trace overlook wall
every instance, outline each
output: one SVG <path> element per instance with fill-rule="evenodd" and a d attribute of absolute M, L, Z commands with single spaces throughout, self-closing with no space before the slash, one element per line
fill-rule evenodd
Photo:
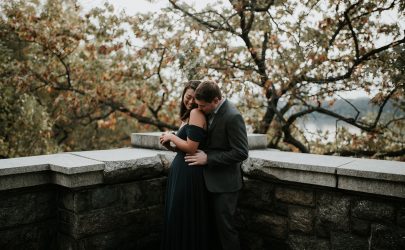
<path fill-rule="evenodd" d="M 175 154 L 159 148 L 156 133 L 143 134 L 133 134 L 132 140 L 135 147 L 109 150 L 76 152 L 0 160 L 0 249 L 159 249 L 167 169 Z M 245 186 L 241 192 L 237 215 L 242 247 L 246 250 L 282 249 L 405 249 L 405 163 L 399 162 L 292 153 L 261 149 L 266 144 L 265 137 L 258 135 L 249 135 L 250 157 L 243 165 Z"/>

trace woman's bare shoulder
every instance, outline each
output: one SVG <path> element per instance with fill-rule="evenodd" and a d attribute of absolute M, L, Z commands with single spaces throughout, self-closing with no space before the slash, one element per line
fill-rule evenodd
<path fill-rule="evenodd" d="M 190 117 L 192 115 L 197 117 L 201 117 L 205 118 L 205 116 L 203 112 L 196 108 L 194 109 L 192 109 L 190 113 Z"/>
<path fill-rule="evenodd" d="M 206 120 L 205 119 L 204 113 L 197 109 L 192 109 L 190 113 L 190 117 L 189 124 L 196 125 L 203 128 L 205 127 Z"/>

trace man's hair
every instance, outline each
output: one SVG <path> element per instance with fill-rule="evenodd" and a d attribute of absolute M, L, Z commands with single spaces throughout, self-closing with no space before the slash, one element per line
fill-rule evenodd
<path fill-rule="evenodd" d="M 195 91 L 195 99 L 207 102 L 212 102 L 216 96 L 220 101 L 222 98 L 222 97 L 220 89 L 218 85 L 213 81 L 204 81 L 200 83 Z"/>

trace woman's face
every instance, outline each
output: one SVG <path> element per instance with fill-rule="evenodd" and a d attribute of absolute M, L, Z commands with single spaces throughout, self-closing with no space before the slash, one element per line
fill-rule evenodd
<path fill-rule="evenodd" d="M 190 89 L 187 89 L 184 95 L 183 102 L 183 103 L 188 110 L 193 108 L 193 104 L 195 104 L 195 98 L 194 100 L 195 95 L 195 91 L 193 89 L 189 88 Z"/>

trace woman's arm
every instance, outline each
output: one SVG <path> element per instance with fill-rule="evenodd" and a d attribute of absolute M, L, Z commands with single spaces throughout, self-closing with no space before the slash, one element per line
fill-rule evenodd
<path fill-rule="evenodd" d="M 182 139 L 173 134 L 168 133 L 161 136 L 161 142 L 162 144 L 167 142 L 170 141 L 176 145 L 176 149 L 189 154 L 193 154 L 197 151 L 199 144 L 199 142 L 194 141 L 188 138 L 185 140 Z M 204 114 L 200 111 L 197 109 L 193 109 L 190 114 L 189 123 L 190 125 L 194 125 L 199 127 L 204 128 L 206 127 L 206 123 Z"/>

